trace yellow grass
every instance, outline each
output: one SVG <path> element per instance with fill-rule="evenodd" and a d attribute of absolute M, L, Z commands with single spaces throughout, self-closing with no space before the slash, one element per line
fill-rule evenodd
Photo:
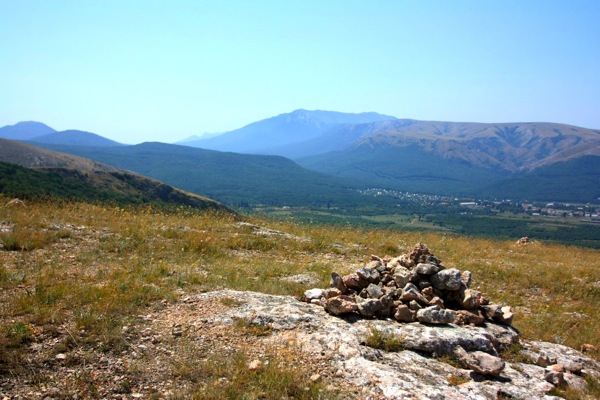
<path fill-rule="evenodd" d="M 514 242 L 468 238 L 449 234 L 388 231 L 335 226 L 314 226 L 242 217 L 230 214 L 196 211 L 184 208 L 168 213 L 146 208 L 127 209 L 78 203 L 57 204 L 42 202 L 28 204 L 28 208 L 16 207 L 0 208 L 0 360 L 18 360 L 20 346 L 35 337 L 37 330 L 59 325 L 74 331 L 85 331 L 88 341 L 118 349 L 121 341 L 121 328 L 144 308 L 161 301 L 171 302 L 182 292 L 196 292 L 227 288 L 298 296 L 308 288 L 301 284 L 282 281 L 282 277 L 308 272 L 319 280 L 318 287 L 328 287 L 331 270 L 343 274 L 352 272 L 369 260 L 370 254 L 395 256 L 407 252 L 418 242 L 425 243 L 445 266 L 473 272 L 473 286 L 480 289 L 494 302 L 504 302 L 515 307 L 516 313 L 514 324 L 524 338 L 562 343 L 575 348 L 588 343 L 600 348 L 600 332 L 597 328 L 600 315 L 600 252 L 596 250 L 538 243 L 518 247 Z M 259 234 L 241 220 L 293 235 Z M 0 205 L 9 200 L 0 198 Z"/>

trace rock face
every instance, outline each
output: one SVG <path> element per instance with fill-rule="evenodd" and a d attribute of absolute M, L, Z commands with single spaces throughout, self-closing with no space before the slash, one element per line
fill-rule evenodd
<path fill-rule="evenodd" d="M 360 399 L 445 399 L 478 400 L 505 398 L 524 399 L 559 399 L 548 394 L 557 386 L 585 387 L 585 375 L 600 378 L 600 363 L 573 349 L 549 343 L 520 341 L 518 333 L 514 328 L 488 320 L 477 326 L 448 324 L 438 325 L 416 322 L 400 323 L 392 318 L 376 319 L 360 317 L 360 307 L 368 307 L 347 299 L 354 296 L 342 295 L 330 298 L 327 302 L 340 302 L 335 310 L 349 310 L 340 313 L 342 317 L 333 315 L 320 305 L 301 302 L 291 297 L 225 290 L 198 295 L 197 302 L 209 301 L 221 298 L 233 298 L 240 304 L 212 317 L 211 325 L 232 325 L 236 319 L 243 318 L 254 324 L 268 325 L 272 332 L 262 340 L 295 347 L 310 358 L 327 359 L 336 371 L 335 378 L 363 388 Z M 374 330 L 401 341 L 401 351 L 391 352 L 366 346 L 367 339 Z M 515 362 L 501 359 L 503 349 L 520 342 L 522 347 L 520 359 L 530 359 L 531 363 Z M 395 314 L 410 315 L 418 313 L 405 304 L 396 307 Z M 371 303 L 384 305 L 380 299 L 371 299 Z M 535 364 L 538 359 L 543 359 L 542 366 Z M 457 361 L 454 363 L 443 362 L 449 358 Z M 464 383 L 457 384 L 455 378 Z"/>

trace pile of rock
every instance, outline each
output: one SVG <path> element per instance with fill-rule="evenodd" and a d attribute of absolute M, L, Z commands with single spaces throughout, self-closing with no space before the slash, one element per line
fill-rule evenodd
<path fill-rule="evenodd" d="M 304 292 L 303 300 L 310 303 L 322 305 L 332 315 L 359 314 L 365 318 L 393 318 L 401 322 L 412 322 L 416 321 L 433 324 L 481 325 L 487 320 L 511 326 L 513 315 L 511 307 L 503 305 L 493 304 L 478 291 L 470 288 L 471 282 L 471 273 L 453 268 L 445 268 L 424 244 L 419 243 L 408 253 L 395 258 L 371 256 L 371 261 L 355 273 L 343 276 L 333 271 L 330 288 L 326 289 L 311 289 Z"/>

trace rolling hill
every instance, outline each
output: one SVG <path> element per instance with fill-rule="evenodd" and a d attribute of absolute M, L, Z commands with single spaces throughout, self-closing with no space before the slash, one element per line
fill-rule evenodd
<path fill-rule="evenodd" d="M 43 135 L 50 134 L 56 131 L 52 128 L 42 123 L 33 121 L 25 121 L 12 125 L 8 125 L 0 128 L 0 138 L 15 140 L 29 140 Z"/>
<path fill-rule="evenodd" d="M 356 183 L 305 169 L 288 159 L 282 157 L 231 153 L 160 143 L 143 143 L 138 145 L 117 147 L 91 147 L 46 145 L 56 150 L 85 157 L 118 167 L 138 172 L 191 192 L 201 194 L 229 205 L 242 206 L 248 204 L 303 206 L 341 206 L 348 207 L 368 200 L 348 188 L 366 187 L 361 183 Z"/>
<path fill-rule="evenodd" d="M 0 139 L 0 192 L 7 196 L 26 198 L 50 196 L 58 198 L 108 202 L 120 204 L 154 204 L 185 205 L 201 209 L 228 210 L 225 206 L 213 200 L 180 190 L 156 180 L 87 159 L 67 154 L 58 153 L 15 141 Z"/>
<path fill-rule="evenodd" d="M 29 141 L 37 143 L 56 144 L 82 146 L 122 146 L 122 144 L 106 138 L 94 133 L 77 130 L 73 130 L 57 131 L 50 127 L 42 123 L 33 121 L 28 121 L 24 122 L 20 122 L 14 125 L 5 126 L 0 128 L 0 138 L 12 140 L 25 141 Z"/>
<path fill-rule="evenodd" d="M 105 147 L 122 146 L 124 145 L 122 144 L 93 133 L 76 130 L 68 130 L 64 131 L 59 131 L 40 136 L 35 137 L 29 140 L 35 143 L 60 144 L 78 146 L 101 146 Z"/>

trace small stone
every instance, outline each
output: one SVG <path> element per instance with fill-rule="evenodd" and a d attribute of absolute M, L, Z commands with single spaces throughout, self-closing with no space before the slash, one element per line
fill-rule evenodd
<path fill-rule="evenodd" d="M 255 359 L 248 364 L 248 369 L 252 371 L 258 370 L 258 369 L 262 367 L 262 363 L 260 360 L 256 359 Z"/>
<path fill-rule="evenodd" d="M 383 304 L 377 299 L 368 299 L 363 302 L 357 305 L 359 313 L 364 317 L 369 318 L 375 317 L 375 316 L 383 311 Z"/>
<path fill-rule="evenodd" d="M 359 291 L 367 287 L 369 283 L 370 282 L 363 279 L 361 279 L 357 273 L 353 273 L 342 277 L 343 283 L 347 288 Z"/>
<path fill-rule="evenodd" d="M 461 278 L 461 272 L 457 269 L 452 268 L 448 269 L 442 270 L 430 276 L 430 280 L 433 287 L 439 290 L 446 290 L 455 291 L 460 289 L 462 283 Z"/>
<path fill-rule="evenodd" d="M 55 356 L 55 358 L 58 360 L 65 360 L 67 358 L 66 354 L 62 353 L 60 353 Z"/>
<path fill-rule="evenodd" d="M 481 306 L 487 319 L 491 320 L 507 325 L 511 325 L 514 317 L 511 307 L 507 306 L 503 306 L 495 304 L 488 305 Z"/>
<path fill-rule="evenodd" d="M 312 289 L 306 290 L 304 293 L 304 298 L 305 298 L 307 302 L 309 302 L 314 299 L 319 299 L 324 296 L 324 289 L 314 288 Z"/>
<path fill-rule="evenodd" d="M 460 304 L 465 308 L 471 310 L 476 309 L 483 304 L 483 298 L 482 293 L 476 290 L 470 289 L 465 289 L 464 291 L 460 291 L 459 299 Z"/>
<path fill-rule="evenodd" d="M 469 288 L 471 284 L 472 280 L 472 273 L 469 271 L 463 271 L 461 274 L 461 279 L 462 285 L 463 285 L 467 288 Z"/>
<path fill-rule="evenodd" d="M 378 271 L 374 269 L 365 268 L 361 268 L 356 272 L 359 277 L 371 283 L 376 283 L 380 280 L 380 275 Z"/>
<path fill-rule="evenodd" d="M 366 288 L 366 290 L 369 296 L 370 297 L 374 299 L 378 299 L 383 296 L 383 292 L 379 286 L 372 283 Z"/>
<path fill-rule="evenodd" d="M 430 306 L 417 311 L 417 319 L 421 322 L 435 324 L 448 324 L 453 322 L 456 318 L 456 311 L 452 310 L 443 309 L 436 305 L 434 306 Z"/>
<path fill-rule="evenodd" d="M 433 292 L 433 288 L 431 287 L 427 287 L 421 290 L 421 294 L 429 301 L 430 301 L 435 297 Z"/>
<path fill-rule="evenodd" d="M 428 263 L 419 263 L 415 268 L 416 272 L 422 275 L 432 275 L 436 273 L 442 269 L 437 265 L 432 264 Z"/>
<path fill-rule="evenodd" d="M 348 290 L 348 289 L 344 283 L 342 277 L 337 273 L 332 271 L 331 275 L 331 279 L 330 284 L 331 288 L 335 288 L 339 290 L 343 294 L 347 294 Z"/>
<path fill-rule="evenodd" d="M 540 352 L 537 357 L 535 361 L 535 364 L 541 367 L 546 367 L 548 366 L 556 363 L 556 359 L 552 360 L 550 358 L 546 353 L 547 352 Z"/>
<path fill-rule="evenodd" d="M 422 306 L 417 302 L 413 300 L 408 303 L 409 308 L 414 311 L 417 311 L 425 307 Z"/>
<path fill-rule="evenodd" d="M 441 308 L 445 308 L 445 306 L 444 301 L 440 298 L 436 296 L 437 297 L 433 297 L 429 302 L 430 305 L 436 305 L 440 307 Z"/>
<path fill-rule="evenodd" d="M 412 283 L 409 283 L 404 286 L 400 299 L 401 300 L 406 302 L 407 301 L 415 300 L 421 304 L 428 305 L 429 303 L 427 299 L 422 295 L 416 286 Z"/>
<path fill-rule="evenodd" d="M 396 313 L 395 311 L 394 317 L 397 321 L 402 322 L 412 322 L 416 321 L 416 311 L 411 310 L 407 305 L 402 304 L 396 308 Z"/>
<path fill-rule="evenodd" d="M 320 374 L 316 373 L 312 375 L 311 374 L 310 378 L 309 378 L 311 382 L 315 383 L 321 381 L 322 378 Z"/>
<path fill-rule="evenodd" d="M 504 361 L 500 358 L 481 351 L 476 351 L 468 353 L 460 346 L 456 346 L 453 353 L 458 362 L 464 367 L 472 370 L 477 373 L 484 375 L 498 376 L 501 373 L 505 366 Z"/>
<path fill-rule="evenodd" d="M 408 283 L 411 281 L 412 273 L 411 275 L 410 271 L 403 267 L 397 267 L 392 277 L 398 287 L 403 287 Z"/>
<path fill-rule="evenodd" d="M 482 324 L 485 322 L 485 318 L 483 316 L 479 311 L 463 310 L 456 310 L 456 318 L 454 323 L 458 325 L 473 325 L 477 326 Z"/>
<path fill-rule="evenodd" d="M 333 315 L 341 315 L 351 313 L 358 311 L 358 306 L 353 296 L 342 295 L 340 296 L 331 298 L 326 300 L 324 307 L 326 311 Z"/>
<path fill-rule="evenodd" d="M 335 288 L 334 287 L 324 290 L 323 297 L 327 299 L 330 298 L 339 296 L 343 294 L 338 288 Z"/>
<path fill-rule="evenodd" d="M 544 379 L 548 382 L 559 388 L 563 388 L 567 386 L 567 382 L 564 377 L 564 372 L 558 371 L 556 371 L 550 368 L 546 368 L 544 371 Z"/>

